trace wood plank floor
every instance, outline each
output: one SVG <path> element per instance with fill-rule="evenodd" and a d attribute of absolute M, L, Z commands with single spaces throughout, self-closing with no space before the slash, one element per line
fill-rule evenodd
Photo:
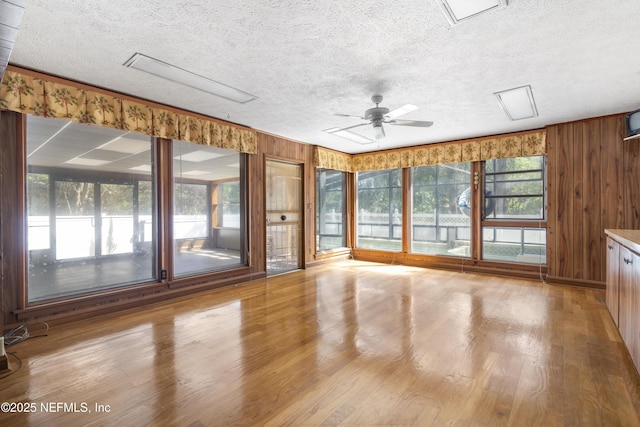
<path fill-rule="evenodd" d="M 21 358 L 23 367 L 0 381 L 0 401 L 36 410 L 31 413 L 0 413 L 0 425 L 229 426 L 403 425 L 436 426 L 640 426 L 640 397 L 638 376 L 606 309 L 604 291 L 551 285 L 523 280 L 379 264 L 345 261 L 206 293 L 157 306 L 52 328 L 47 337 L 32 338 L 7 349 Z M 12 369 L 19 367 L 15 359 L 10 356 Z M 30 329 L 37 335 L 38 324 Z"/>

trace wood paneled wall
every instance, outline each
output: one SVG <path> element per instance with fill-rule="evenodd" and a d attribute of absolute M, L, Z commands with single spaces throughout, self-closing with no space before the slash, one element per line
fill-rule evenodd
<path fill-rule="evenodd" d="M 303 201 L 304 205 L 303 228 L 303 247 L 304 253 L 302 259 L 303 266 L 314 260 L 315 250 L 315 169 L 313 165 L 313 146 L 263 133 L 258 132 L 258 150 L 256 155 L 249 155 L 248 163 L 249 199 L 249 255 L 252 272 L 264 272 L 266 268 L 265 215 L 265 160 L 270 159 L 284 161 L 302 165 L 303 171 Z"/>
<path fill-rule="evenodd" d="M 0 111 L 0 246 L 0 258 L 1 278 L 0 301 L 2 305 L 2 316 L 0 316 L 0 331 L 12 320 L 9 316 L 17 306 L 19 301 L 24 299 L 24 292 L 21 292 L 22 278 L 20 271 L 25 265 L 26 252 L 24 238 L 21 234 L 21 225 L 24 224 L 25 219 L 18 215 L 15 207 L 23 205 L 25 201 L 21 185 L 25 180 L 24 176 L 26 159 L 19 143 L 20 133 L 24 132 L 24 124 L 21 114 L 7 111 Z M 4 286 L 8 283 L 12 286 Z"/>
<path fill-rule="evenodd" d="M 549 126 L 547 130 L 548 172 L 548 277 L 550 281 L 581 284 L 603 284 L 605 280 L 606 238 L 604 232 L 605 228 L 632 229 L 640 228 L 640 168 L 638 156 L 640 149 L 640 140 L 623 141 L 624 127 L 624 115 L 609 116 Z"/>

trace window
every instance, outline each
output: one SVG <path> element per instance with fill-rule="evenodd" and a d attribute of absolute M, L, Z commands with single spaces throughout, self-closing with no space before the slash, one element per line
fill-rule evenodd
<path fill-rule="evenodd" d="M 27 191 L 28 301 L 33 302 L 124 286 L 155 279 L 155 204 L 152 146 L 150 137 L 113 129 L 33 116 L 27 116 Z"/>
<path fill-rule="evenodd" d="M 165 259 L 159 251 L 173 243 L 174 278 L 210 273 L 223 269 L 246 264 L 245 245 L 245 186 L 244 167 L 246 155 L 233 151 L 179 141 L 154 140 L 148 136 L 126 131 L 47 118 L 27 116 L 27 174 L 26 178 L 28 271 L 27 276 L 28 303 L 33 303 L 157 281 L 159 274 L 158 259 Z M 173 187 L 166 202 L 173 205 L 171 221 L 173 242 L 159 242 L 157 229 L 159 212 L 168 211 L 168 205 L 159 210 L 156 193 L 158 187 L 156 170 L 173 170 Z M 173 163 L 156 164 L 155 146 L 162 150 L 173 150 Z"/>
<path fill-rule="evenodd" d="M 326 169 L 318 169 L 316 175 L 316 248 L 318 252 L 345 247 L 346 245 L 346 211 L 346 184 L 345 173 L 339 171 Z"/>
<path fill-rule="evenodd" d="M 485 202 L 487 207 L 482 229 L 482 247 L 483 259 L 538 264 L 546 264 L 546 232 L 545 227 L 546 180 L 545 156 L 532 156 L 515 158 L 488 160 L 485 164 Z"/>
<path fill-rule="evenodd" d="M 470 163 L 456 163 L 425 166 L 412 168 L 412 184 L 411 251 L 414 253 L 470 257 L 470 213 L 465 202 L 470 196 Z"/>
<path fill-rule="evenodd" d="M 402 169 L 392 169 L 380 171 L 361 172 L 357 174 L 357 238 L 356 247 L 365 248 L 394 251 L 401 251 L 402 245 Z"/>
<path fill-rule="evenodd" d="M 485 164 L 485 180 L 486 202 L 487 208 L 485 214 L 485 218 L 519 220 L 543 220 L 545 216 L 544 208 L 545 204 L 544 194 L 545 182 L 544 156 L 525 157 L 488 160 Z"/>
<path fill-rule="evenodd" d="M 245 156 L 233 150 L 220 149 L 181 141 L 173 141 L 173 181 L 174 208 L 173 214 L 174 266 L 174 277 L 182 277 L 205 273 L 240 265 L 245 262 L 243 254 L 244 250 L 243 231 L 240 226 L 243 220 L 242 195 L 240 189 L 241 170 L 240 165 Z"/>

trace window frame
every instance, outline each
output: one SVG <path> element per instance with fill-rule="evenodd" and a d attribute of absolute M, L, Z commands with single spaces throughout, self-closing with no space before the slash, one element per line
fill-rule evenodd
<path fill-rule="evenodd" d="M 354 226 L 355 248 L 362 249 L 395 252 L 403 252 L 405 243 L 405 214 L 406 210 L 405 203 L 406 197 L 405 193 L 406 189 L 404 168 L 389 169 L 369 171 L 357 172 L 354 180 L 355 190 L 355 202 Z M 388 222 L 381 226 L 388 227 L 388 237 L 379 239 L 392 243 L 397 241 L 399 244 L 397 248 L 382 249 L 378 247 L 366 246 L 360 246 L 360 242 L 361 236 L 359 235 L 361 214 L 360 199 L 360 189 L 372 190 L 373 189 L 387 190 L 388 194 Z M 360 187 L 360 174 L 368 174 L 387 174 L 387 186 L 382 186 Z M 399 192 L 400 196 L 400 212 L 393 211 L 394 190 Z M 400 227 L 400 237 L 396 239 L 395 234 L 396 227 Z M 393 173 L 398 173 L 398 180 L 394 180 Z M 394 222 L 394 218 L 399 218 L 399 225 Z M 399 182 L 396 186 L 394 181 Z"/>
<path fill-rule="evenodd" d="M 21 143 L 24 148 L 24 168 L 21 183 L 25 200 L 30 201 L 29 189 L 30 175 L 34 174 L 47 176 L 47 213 L 48 221 L 48 244 L 46 248 L 33 249 L 29 247 L 30 214 L 29 203 L 24 204 L 24 240 L 25 255 L 24 278 L 22 282 L 24 307 L 61 300 L 70 300 L 94 294 L 127 291 L 132 288 L 158 280 L 157 253 L 157 171 L 152 167 L 148 174 L 122 169 L 106 170 L 96 166 L 83 168 L 65 167 L 65 163 L 48 164 L 52 159 L 46 154 L 31 164 L 32 156 L 28 156 L 28 135 L 30 128 L 28 116 L 24 115 L 22 119 L 24 131 Z M 131 229 L 125 231 L 129 236 L 130 250 L 122 252 L 108 250 L 104 245 L 118 245 L 112 239 L 112 224 L 108 225 L 106 234 L 104 219 L 122 215 L 105 215 L 103 201 L 108 200 L 103 194 L 102 189 L 112 185 L 131 187 L 129 214 Z M 115 277 L 108 278 L 96 286 L 85 287 L 73 285 L 73 275 L 82 275 L 83 263 L 95 262 L 98 269 L 103 267 L 107 272 L 111 262 L 141 256 L 147 258 L 138 263 L 143 266 L 148 265 L 149 270 L 134 270 L 130 280 L 123 281 Z M 89 239 L 93 247 L 93 252 L 78 255 L 72 251 L 60 256 L 60 242 L 65 235 L 59 229 L 58 221 L 64 221 L 65 217 L 80 217 L 90 221 L 94 233 Z M 58 198 L 58 186 L 65 183 L 81 183 L 91 185 L 90 196 L 91 200 L 90 213 L 61 215 L 56 205 Z M 148 208 L 153 221 L 151 227 L 153 231 L 150 241 L 137 241 L 144 233 L 139 224 L 139 186 L 140 182 L 150 182 L 151 197 Z M 63 280 L 61 287 L 57 292 L 37 293 L 30 285 L 37 286 L 36 274 L 45 274 L 54 268 L 61 273 L 57 277 L 69 269 L 66 275 L 71 277 L 71 282 Z M 99 142 L 84 147 L 80 141 L 72 147 L 67 140 L 62 140 L 63 146 L 70 151 L 61 153 L 67 155 L 75 150 L 86 152 L 100 149 Z M 151 164 L 155 164 L 155 145 L 151 137 L 141 136 L 139 140 L 148 143 L 148 149 L 141 151 Z M 36 127 L 46 120 L 64 122 L 66 120 L 34 117 Z M 95 137 L 99 140 L 113 136 L 97 132 Z M 85 125 L 67 122 L 77 127 L 73 132 L 85 132 L 80 127 Z M 112 163 L 122 161 L 127 155 L 122 154 L 123 158 L 116 158 Z M 43 144 L 32 151 L 32 155 L 42 148 Z M 65 123 L 56 135 L 69 125 Z"/>
<path fill-rule="evenodd" d="M 415 205 L 414 201 L 415 191 L 417 185 L 414 178 L 417 170 L 421 168 L 435 168 L 435 182 L 432 184 L 419 184 L 420 187 L 433 188 L 438 188 L 441 172 L 441 168 L 456 168 L 452 165 L 468 164 L 469 168 L 468 173 L 469 175 L 466 183 L 458 182 L 449 182 L 440 185 L 457 187 L 461 185 L 471 192 L 472 178 L 473 162 L 459 162 L 455 163 L 447 163 L 413 167 L 409 168 L 411 184 L 408 190 L 411 208 L 411 211 L 409 215 L 410 227 L 408 239 L 408 252 L 412 254 L 432 256 L 439 256 L 468 259 L 472 257 L 473 237 L 473 218 L 471 213 L 468 215 L 469 221 L 465 228 L 468 228 L 469 238 L 469 246 L 460 246 L 468 249 L 459 250 L 460 254 L 456 253 L 455 248 L 451 248 L 445 253 L 424 252 L 417 251 L 414 246 L 417 242 L 414 240 L 414 236 L 416 224 L 414 223 Z M 436 245 L 441 241 L 439 225 L 440 217 L 440 199 L 436 195 L 436 213 L 434 219 L 436 231 Z M 454 229 L 457 236 L 459 226 L 457 227 L 446 227 L 448 236 L 450 229 Z M 459 212 L 456 199 L 454 202 L 456 206 L 454 211 Z M 458 197 L 463 194 L 456 190 Z"/>
<path fill-rule="evenodd" d="M 481 186 L 482 190 L 478 196 L 484 206 L 486 202 L 486 187 L 487 183 L 486 178 L 487 175 L 494 176 L 515 173 L 520 173 L 541 172 L 542 194 L 535 194 L 536 197 L 542 197 L 542 216 L 538 218 L 486 218 L 484 214 L 480 215 L 479 227 L 476 240 L 479 260 L 487 262 L 514 263 L 521 265 L 535 265 L 546 266 L 548 261 L 546 247 L 547 214 L 548 208 L 547 204 L 548 200 L 548 159 L 546 155 L 538 155 L 534 156 L 519 156 L 522 157 L 538 157 L 542 159 L 542 167 L 538 169 L 528 169 L 521 171 L 515 171 L 492 173 L 486 174 L 486 161 L 482 161 L 479 166 L 482 174 Z M 494 234 L 497 229 L 510 230 L 513 232 L 520 232 L 524 238 L 526 231 L 543 232 L 545 235 L 545 242 L 541 244 L 531 244 L 537 246 L 543 248 L 545 263 L 540 262 L 540 256 L 538 262 L 499 259 L 497 258 L 487 258 L 484 250 L 485 240 L 485 231 L 489 229 L 494 229 Z M 511 196 L 498 196 L 494 198 L 508 198 Z M 523 240 L 520 244 L 523 248 L 525 244 Z M 504 160 L 502 159 L 492 159 L 489 161 Z M 525 195 L 522 197 L 528 197 L 533 195 Z"/>
<path fill-rule="evenodd" d="M 177 139 L 172 140 L 166 140 L 171 159 L 167 165 L 168 175 L 171 196 L 169 202 L 171 206 L 167 219 L 171 224 L 166 250 L 170 253 L 167 274 L 169 280 L 175 281 L 210 276 L 228 270 L 247 267 L 248 259 L 247 223 L 248 225 L 247 199 L 246 154 L 233 150 L 214 147 L 209 148 L 218 151 L 226 151 L 237 154 L 238 176 L 220 180 L 203 180 L 184 176 L 181 165 L 175 169 L 183 160 L 182 146 L 199 151 L 208 149 L 207 146 L 195 148 L 193 143 Z M 214 197 L 220 197 L 219 187 L 216 191 L 212 188 L 228 180 L 239 183 L 240 189 L 240 228 L 229 228 L 225 231 L 236 233 L 234 230 L 238 230 L 238 238 L 233 240 L 239 244 L 239 258 L 237 263 L 222 264 L 213 268 L 203 268 L 188 270 L 184 270 L 183 265 L 178 268 L 177 259 L 182 250 L 183 244 L 178 245 L 175 228 L 176 206 L 175 188 L 176 183 L 202 185 L 206 186 L 206 223 L 207 235 L 205 239 L 212 242 L 217 240 L 221 234 L 225 232 L 224 227 L 218 227 L 217 222 L 219 215 L 217 211 L 221 205 Z M 202 238 L 193 236 L 183 238 L 194 242 L 188 242 L 189 250 L 201 245 Z"/>
<path fill-rule="evenodd" d="M 495 224 L 504 223 L 538 223 L 542 222 L 546 223 L 547 217 L 547 199 L 548 195 L 547 180 L 547 156 L 543 155 L 535 156 L 521 156 L 521 158 L 538 157 L 542 159 L 542 167 L 538 169 L 528 169 L 520 171 L 496 172 L 486 172 L 486 165 L 489 160 L 493 162 L 508 159 L 492 159 L 481 162 L 482 176 L 482 205 L 486 206 L 487 200 L 492 201 L 499 199 L 521 198 L 528 197 L 538 197 L 542 199 L 542 216 L 537 218 L 529 218 L 507 217 L 495 218 L 487 217 L 483 212 L 481 218 L 482 222 L 490 222 Z M 540 180 L 492 181 L 494 183 L 533 181 L 541 181 L 542 189 L 542 193 L 517 195 L 498 195 L 486 196 L 487 186 L 487 177 L 492 176 L 494 177 L 500 175 L 528 173 L 539 173 L 542 175 Z"/>
<path fill-rule="evenodd" d="M 348 176 L 346 172 L 325 168 L 317 167 L 315 176 L 316 188 L 315 201 L 316 205 L 315 214 L 315 249 L 316 253 L 324 253 L 343 249 L 347 248 L 349 226 L 348 219 L 349 218 L 348 211 Z M 320 178 L 320 174 L 329 172 L 339 173 L 341 177 L 341 197 L 342 211 L 340 215 L 341 219 L 341 236 L 337 234 L 328 235 L 334 237 L 341 237 L 341 246 L 336 246 L 326 249 L 321 247 L 321 237 L 320 204 L 319 200 L 324 192 L 325 195 L 328 190 L 322 190 L 319 182 Z"/>

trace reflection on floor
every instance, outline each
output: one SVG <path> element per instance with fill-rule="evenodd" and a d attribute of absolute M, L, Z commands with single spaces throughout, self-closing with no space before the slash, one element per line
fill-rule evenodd
<path fill-rule="evenodd" d="M 119 287 L 142 282 L 153 281 L 157 274 L 155 269 L 153 255 L 115 255 L 94 259 L 68 260 L 42 265 L 29 265 L 28 283 L 29 301 L 32 302 L 61 297 L 75 294 Z M 231 266 L 240 264 L 240 251 L 220 249 L 215 250 L 199 249 L 182 252 L 178 252 L 175 256 L 174 271 L 176 277 L 183 277 L 220 269 Z"/>
<path fill-rule="evenodd" d="M 273 256 L 267 259 L 267 275 L 272 276 L 289 272 L 294 271 L 299 269 L 298 260 L 296 259 L 291 259 L 285 256 Z"/>

